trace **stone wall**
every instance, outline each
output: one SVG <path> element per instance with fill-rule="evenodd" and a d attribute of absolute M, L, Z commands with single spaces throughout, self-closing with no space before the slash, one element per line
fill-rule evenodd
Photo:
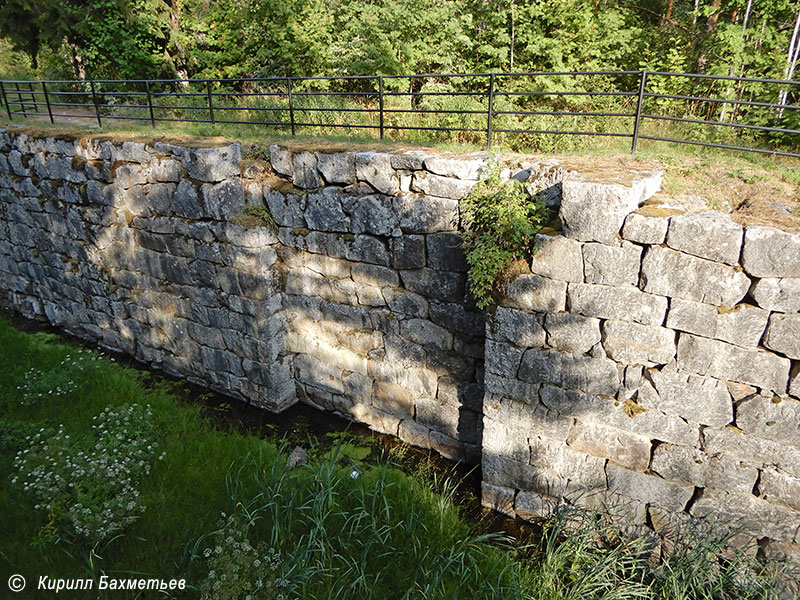
<path fill-rule="evenodd" d="M 588 182 L 566 181 L 560 210 L 565 234 L 539 237 L 541 251 L 532 261 L 531 272 L 517 279 L 487 325 L 483 450 L 483 503 L 525 518 L 544 515 L 564 504 L 608 509 L 633 525 L 647 526 L 666 536 L 690 518 L 710 517 L 742 528 L 742 541 L 756 537 L 766 554 L 800 557 L 800 255 L 800 236 L 764 227 L 742 227 L 722 213 L 688 213 L 668 206 L 628 204 L 619 211 Z"/>
<path fill-rule="evenodd" d="M 764 552 L 797 554 L 800 502 L 800 235 L 763 227 L 741 227 L 719 212 L 690 213 L 649 200 L 660 184 L 659 172 L 594 172 L 549 161 L 519 164 L 507 171 L 558 211 L 563 228 L 538 237 L 539 250 L 527 273 L 514 280 L 500 306 L 488 316 L 476 309 L 466 286 L 466 265 L 459 247 L 459 202 L 478 180 L 487 156 L 456 157 L 421 151 L 370 152 L 310 151 L 271 146 L 269 162 L 243 159 L 239 144 L 213 141 L 201 144 L 94 136 L 85 138 L 49 137 L 12 129 L 0 133 L 0 300 L 11 308 L 164 370 L 278 412 L 299 400 L 349 417 L 449 457 L 482 462 L 484 504 L 529 519 L 566 504 L 610 508 L 631 524 L 664 533 L 693 516 L 737 522 L 759 539 Z M 250 206 L 267 208 L 278 227 L 269 227 Z"/>

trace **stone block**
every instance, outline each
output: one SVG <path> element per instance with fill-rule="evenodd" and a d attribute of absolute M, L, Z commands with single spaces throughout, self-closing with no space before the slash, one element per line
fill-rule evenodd
<path fill-rule="evenodd" d="M 453 337 L 451 333 L 445 329 L 425 319 L 406 319 L 400 322 L 401 335 L 415 343 L 419 344 L 424 347 L 438 348 L 442 350 L 452 349 Z"/>
<path fill-rule="evenodd" d="M 769 324 L 764 337 L 764 346 L 793 359 L 800 359 L 800 315 L 776 314 L 771 315 L 769 320 Z"/>
<path fill-rule="evenodd" d="M 241 147 L 239 143 L 233 143 L 225 146 L 202 148 L 184 148 L 180 156 L 181 163 L 191 179 L 207 182 L 219 182 L 229 178 L 236 178 L 240 175 L 239 164 L 241 157 Z"/>
<path fill-rule="evenodd" d="M 746 432 L 755 434 L 763 438 L 793 445 L 800 448 L 800 400 L 795 400 L 787 397 L 783 398 L 777 396 L 755 395 L 744 400 L 737 405 L 736 416 L 736 426 Z"/>
<path fill-rule="evenodd" d="M 545 493 L 538 493 L 524 490 L 520 490 L 517 494 L 514 501 L 514 511 L 516 516 L 521 519 L 528 520 L 538 520 L 543 518 L 547 518 L 557 512 L 559 503 L 557 498 Z M 569 484 L 553 485 L 557 480 L 551 478 L 552 484 L 542 486 L 556 494 L 560 491 L 566 492 Z"/>
<path fill-rule="evenodd" d="M 420 192 L 429 196 L 459 200 L 467 196 L 474 186 L 476 181 L 463 180 L 432 174 L 426 171 L 414 171 L 411 187 L 413 191 Z"/>
<path fill-rule="evenodd" d="M 614 492 L 657 506 L 673 511 L 683 511 L 695 491 L 693 486 L 665 480 L 657 476 L 633 471 L 609 462 L 606 468 L 609 489 Z"/>
<path fill-rule="evenodd" d="M 426 156 L 425 152 L 417 150 L 411 150 L 396 154 L 392 154 L 391 159 L 391 165 L 393 169 L 413 171 L 422 169 Z"/>
<path fill-rule="evenodd" d="M 429 449 L 431 448 L 430 431 L 428 428 L 421 425 L 410 419 L 405 419 L 399 425 L 398 436 L 401 440 L 414 446 Z"/>
<path fill-rule="evenodd" d="M 438 270 L 461 272 L 466 272 L 469 268 L 462 249 L 462 237 L 457 233 L 443 232 L 441 233 L 433 233 L 426 236 L 427 256 L 427 261 L 428 267 Z"/>
<path fill-rule="evenodd" d="M 665 364 L 674 359 L 676 348 L 674 331 L 663 327 L 644 325 L 630 322 L 607 320 L 603 328 L 603 347 L 609 357 L 618 362 L 629 364 Z"/>
<path fill-rule="evenodd" d="M 566 446 L 562 440 L 556 440 L 540 435 L 532 435 L 529 440 L 531 448 L 530 463 L 540 471 L 552 473 L 563 480 L 570 480 L 574 485 L 592 489 L 606 486 L 606 479 L 604 468 L 606 461 L 605 459 L 587 454 Z M 537 486 L 539 491 L 547 491 L 540 486 Z M 527 486 L 529 490 L 532 486 Z"/>
<path fill-rule="evenodd" d="M 393 197 L 393 207 L 399 218 L 402 231 L 408 233 L 430 233 L 442 231 L 456 231 L 458 223 L 458 201 L 446 198 L 440 198 L 408 193 L 401 193 Z"/>
<path fill-rule="evenodd" d="M 355 236 L 353 240 L 345 246 L 344 255 L 348 260 L 363 262 L 385 266 L 389 266 L 391 262 L 391 256 L 385 244 L 379 238 L 363 234 Z M 334 253 L 329 251 L 329 254 L 334 255 Z"/>
<path fill-rule="evenodd" d="M 412 419 L 414 414 L 414 404 L 418 395 L 398 385 L 393 383 L 382 381 L 374 381 L 372 389 L 372 405 L 379 409 L 396 417 L 403 419 Z"/>
<path fill-rule="evenodd" d="M 758 492 L 761 497 L 767 501 L 774 504 L 781 504 L 796 511 L 800 511 L 800 478 L 791 476 L 776 469 L 766 469 L 762 471 L 758 484 Z"/>
<path fill-rule="evenodd" d="M 569 284 L 569 311 L 586 316 L 625 321 L 631 321 L 647 325 L 659 325 L 663 324 L 667 309 L 667 298 L 643 292 L 633 286 L 611 286 L 588 284 Z"/>
<path fill-rule="evenodd" d="M 583 256 L 585 279 L 586 283 L 613 285 L 638 285 L 641 262 L 642 247 L 625 241 L 621 246 L 610 246 L 594 243 L 588 243 L 583 245 Z"/>
<path fill-rule="evenodd" d="M 230 179 L 217 184 L 206 183 L 201 186 L 201 193 L 205 207 L 205 211 L 211 218 L 224 221 L 242 213 L 246 205 L 242 183 L 240 179 Z"/>
<path fill-rule="evenodd" d="M 310 229 L 325 232 L 349 232 L 351 228 L 350 218 L 345 213 L 343 207 L 344 198 L 340 189 L 335 187 L 328 187 L 308 195 L 305 213 L 305 219 Z"/>
<path fill-rule="evenodd" d="M 404 235 L 390 240 L 390 246 L 392 257 L 392 266 L 397 269 L 418 269 L 426 266 L 425 243 L 425 238 L 421 235 Z"/>
<path fill-rule="evenodd" d="M 615 395 L 619 389 L 620 381 L 616 363 L 607 359 L 571 355 L 549 350 L 529 349 L 524 353 L 519 370 L 519 379 L 533 383 L 547 383 L 568 389 L 582 391 L 590 394 L 605 395 Z"/>
<path fill-rule="evenodd" d="M 539 396 L 538 391 L 540 386 L 521 381 L 515 378 L 505 377 L 488 370 L 484 376 L 484 387 L 486 392 L 495 395 L 520 401 L 529 404 L 537 404 Z"/>
<path fill-rule="evenodd" d="M 510 517 L 514 517 L 514 500 L 516 491 L 514 489 L 490 484 L 481 480 L 481 502 L 483 507 L 505 514 Z"/>
<path fill-rule="evenodd" d="M 700 213 L 689 213 L 671 217 L 666 243 L 669 247 L 695 256 L 730 265 L 738 265 L 740 257 L 744 233 L 743 227 L 735 223 L 728 215 L 715 211 L 709 211 Z"/>
<path fill-rule="evenodd" d="M 437 431 L 431 431 L 431 443 L 432 449 L 451 461 L 466 461 L 467 455 L 467 445 L 462 443 L 457 440 Z M 470 455 L 474 456 L 476 452 L 474 448 Z"/>
<path fill-rule="evenodd" d="M 752 533 L 759 537 L 767 537 L 780 541 L 793 541 L 800 524 L 800 513 L 778 505 L 774 505 L 750 494 L 707 489 L 694 503 L 689 511 L 692 516 L 710 522 L 717 522 L 721 525 Z"/>
<path fill-rule="evenodd" d="M 522 357 L 523 351 L 506 343 L 487 340 L 486 345 L 486 358 L 485 367 L 486 371 L 500 376 L 512 379 L 516 378 L 518 370 Z"/>
<path fill-rule="evenodd" d="M 761 350 L 741 348 L 727 343 L 682 333 L 679 338 L 677 367 L 685 371 L 752 385 L 782 394 L 787 390 L 790 365 L 789 360 Z"/>
<path fill-rule="evenodd" d="M 722 340 L 739 346 L 752 347 L 758 346 L 765 330 L 769 316 L 768 312 L 753 306 L 745 304 L 739 304 L 731 310 L 721 310 L 706 304 L 673 298 L 670 302 L 669 311 L 667 317 L 667 327 L 706 337 Z"/>
<path fill-rule="evenodd" d="M 317 189 L 323 187 L 324 183 L 317 169 L 317 156 L 311 152 L 305 151 L 293 153 L 292 162 L 292 182 L 296 187 L 304 189 Z"/>
<path fill-rule="evenodd" d="M 667 479 L 691 484 L 699 487 L 751 493 L 760 474 L 753 464 L 727 456 L 711 456 L 695 448 L 669 444 L 660 444 L 654 450 L 651 466 L 651 470 Z"/>
<path fill-rule="evenodd" d="M 651 244 L 655 245 L 664 243 L 669 225 L 669 217 L 656 217 L 648 216 L 635 212 L 628 215 L 625 220 L 622 232 L 622 236 L 624 239 L 643 244 Z"/>
<path fill-rule="evenodd" d="M 443 303 L 435 301 L 430 301 L 430 319 L 435 323 L 445 328 L 449 331 L 455 334 L 459 334 L 470 337 L 482 337 L 485 327 L 485 313 L 481 311 L 467 309 L 463 304 L 453 303 Z"/>
<path fill-rule="evenodd" d="M 544 346 L 546 333 L 542 325 L 540 316 L 520 311 L 502 307 L 498 307 L 494 314 L 487 323 L 487 336 L 500 341 L 505 341 L 522 348 L 539 347 Z"/>
<path fill-rule="evenodd" d="M 693 374 L 677 369 L 675 362 L 671 362 L 659 371 L 651 370 L 646 374 L 652 383 L 652 387 L 645 382 L 640 388 L 639 401 L 645 409 L 655 409 L 671 415 L 676 415 L 690 422 L 715 427 L 727 425 L 733 421 L 733 403 L 729 392 L 724 382 L 720 380 Z"/>
<path fill-rule="evenodd" d="M 452 177 L 464 180 L 472 180 L 477 181 L 486 163 L 486 157 L 471 159 L 463 157 L 430 156 L 424 159 L 424 168 L 432 173 L 446 177 Z"/>
<path fill-rule="evenodd" d="M 584 272 L 583 257 L 581 251 L 581 244 L 574 240 L 561 236 L 552 236 L 537 234 L 535 238 L 536 251 L 531 261 L 531 272 L 549 279 L 571 282 L 583 282 Z"/>
<path fill-rule="evenodd" d="M 609 427 L 600 423 L 578 419 L 574 423 L 567 439 L 567 444 L 573 449 L 602 458 L 609 458 L 626 467 L 638 471 L 647 470 L 650 460 L 651 441 L 649 437 Z"/>
<path fill-rule="evenodd" d="M 544 319 L 544 327 L 547 333 L 547 345 L 556 350 L 572 354 L 582 354 L 586 353 L 601 340 L 600 323 L 598 319 L 565 313 L 547 313 Z"/>
<path fill-rule="evenodd" d="M 733 307 L 748 293 L 751 282 L 745 274 L 729 266 L 658 246 L 648 248 L 642 263 L 641 287 L 646 292 L 719 306 Z"/>
<path fill-rule="evenodd" d="M 355 154 L 355 161 L 356 175 L 358 180 L 367 182 L 378 191 L 385 194 L 392 195 L 400 191 L 399 182 L 396 174 L 391 165 L 391 154 L 383 153 L 372 151 L 367 152 L 363 152 Z"/>
<path fill-rule="evenodd" d="M 563 444 L 566 440 L 572 424 L 572 419 L 565 418 L 538 404 L 505 397 L 491 393 L 484 400 L 483 410 L 485 419 L 502 425 L 512 431 L 521 431 L 523 439 L 533 436 L 544 436 L 554 442 Z"/>
<path fill-rule="evenodd" d="M 385 196 L 369 195 L 357 199 L 351 212 L 351 231 L 356 234 L 363 233 L 386 236 L 400 236 L 401 232 L 398 218 L 392 207 L 392 202 L 390 198 Z"/>
<path fill-rule="evenodd" d="M 530 456 L 530 449 L 528 443 L 529 432 L 522 428 L 511 427 L 498 420 L 484 417 L 483 421 L 482 446 L 482 452 L 484 456 L 499 457 L 527 464 Z M 495 474 L 494 481 L 500 481 L 500 474 Z M 507 480 L 503 483 L 512 483 Z"/>
<path fill-rule="evenodd" d="M 427 318 L 429 314 L 428 301 L 424 296 L 397 288 L 386 287 L 382 291 L 385 299 L 390 309 L 395 312 L 414 317 Z"/>
<path fill-rule="evenodd" d="M 428 297 L 449 302 L 463 302 L 465 297 L 466 277 L 463 273 L 456 273 L 426 269 L 406 270 L 400 271 L 403 284 L 407 290 L 421 294 Z"/>
<path fill-rule="evenodd" d="M 759 469 L 775 467 L 795 477 L 800 477 L 800 448 L 783 443 L 765 439 L 753 434 L 744 433 L 740 429 L 729 426 L 720 429 L 710 428 L 704 430 L 704 450 L 710 455 L 725 455 L 755 464 Z"/>
<path fill-rule="evenodd" d="M 645 198 L 642 189 L 615 184 L 598 183 L 575 178 L 565 180 L 562 184 L 562 199 L 559 213 L 567 236 L 582 241 L 595 241 L 607 244 L 613 244 L 619 240 L 619 232 L 627 215 L 638 207 Z"/>
<path fill-rule="evenodd" d="M 321 153 L 317 153 L 317 168 L 326 182 L 330 184 L 351 184 L 356 182 L 356 170 L 354 154 L 349 152 Z"/>
<path fill-rule="evenodd" d="M 760 278 L 800 278 L 800 233 L 789 233 L 773 228 L 757 226 L 750 226 L 746 228 L 744 246 L 742 257 L 742 266 L 749 275 Z"/>
<path fill-rule="evenodd" d="M 293 174 L 294 168 L 292 162 L 292 153 L 286 148 L 274 144 L 269 146 L 270 156 L 270 163 L 274 171 L 280 174 L 291 178 Z"/>
<path fill-rule="evenodd" d="M 762 278 L 755 282 L 751 289 L 751 295 L 760 307 L 769 310 L 787 313 L 800 312 L 800 278 Z"/>
<path fill-rule="evenodd" d="M 508 286 L 503 304 L 514 308 L 537 312 L 556 312 L 563 311 L 566 305 L 567 283 L 548 279 L 532 274 L 526 274 L 518 277 Z"/>
<path fill-rule="evenodd" d="M 388 286 L 398 286 L 400 279 L 396 271 L 390 268 L 369 264 L 354 264 L 351 269 L 351 274 L 353 281 L 359 284 L 365 284 L 379 287 Z"/>
<path fill-rule="evenodd" d="M 798 399 L 800 399 L 800 363 L 794 363 L 790 376 L 789 394 Z"/>

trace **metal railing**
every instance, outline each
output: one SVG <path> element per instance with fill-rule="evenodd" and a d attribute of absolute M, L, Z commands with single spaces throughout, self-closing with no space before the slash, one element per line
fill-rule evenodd
<path fill-rule="evenodd" d="M 495 73 L 215 79 L 189 79 L 0 81 L 0 94 L 9 119 L 47 117 L 53 124 L 57 119 L 92 119 L 101 128 L 105 119 L 147 121 L 155 128 L 158 122 L 229 124 L 278 127 L 295 135 L 300 128 L 341 128 L 375 130 L 382 140 L 389 131 L 396 137 L 404 132 L 457 133 L 467 141 L 481 141 L 489 150 L 498 135 L 507 140 L 525 136 L 521 144 L 537 135 L 629 137 L 633 154 L 640 140 L 687 144 L 800 158 L 800 106 L 796 103 L 800 90 L 799 81 L 645 71 L 588 71 L 566 72 Z M 553 127 L 553 119 L 572 119 L 572 127 Z"/>

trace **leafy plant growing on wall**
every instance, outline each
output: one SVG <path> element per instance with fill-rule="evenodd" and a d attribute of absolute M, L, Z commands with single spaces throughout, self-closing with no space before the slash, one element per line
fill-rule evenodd
<path fill-rule="evenodd" d="M 503 291 L 513 276 L 513 265 L 520 260 L 530 260 L 535 250 L 534 241 L 536 233 L 541 229 L 547 218 L 547 208 L 541 201 L 528 195 L 523 184 L 515 179 L 507 180 L 502 177 L 502 166 L 496 163 L 490 166 L 487 173 L 462 202 L 463 247 L 469 268 L 468 277 L 471 292 L 476 299 L 478 307 L 485 309 L 494 304 L 494 296 Z"/>

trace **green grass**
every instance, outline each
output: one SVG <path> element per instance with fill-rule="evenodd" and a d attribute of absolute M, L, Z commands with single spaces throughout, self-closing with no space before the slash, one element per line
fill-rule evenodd
<path fill-rule="evenodd" d="M 288 447 L 276 440 L 265 440 L 216 426 L 204 418 L 199 407 L 177 399 L 176 386 L 65 342 L 53 334 L 20 332 L 0 316 L 0 506 L 0 578 L 4 583 L 12 573 L 22 573 L 31 585 L 41 574 L 53 577 L 96 577 L 103 573 L 118 577 L 185 578 L 192 589 L 173 597 L 226 599 L 247 597 L 258 586 L 260 598 L 356 599 L 416 598 L 445 599 L 476 598 L 558 600 L 776 598 L 769 577 L 772 567 L 753 566 L 742 556 L 720 558 L 726 537 L 702 529 L 702 539 L 677 546 L 672 558 L 657 565 L 650 562 L 652 545 L 646 537 L 633 542 L 620 536 L 619 530 L 595 514 L 566 511 L 544 522 L 541 541 L 524 547 L 501 535 L 481 532 L 454 503 L 456 486 L 424 466 L 401 471 L 403 449 L 374 458 L 374 444 L 354 442 L 348 434 L 332 434 L 310 448 L 310 464 L 287 470 Z M 106 409 L 135 404 L 151 406 L 156 454 L 165 453 L 139 485 L 145 510 L 137 521 L 99 545 L 72 535 L 65 523 L 34 508 L 36 501 L 13 480 L 15 453 L 31 446 L 27 435 L 62 424 L 78 449 L 90 435 L 94 416 Z M 36 372 L 63 389 L 61 395 L 38 398 Z M 56 376 L 66 356 L 81 358 L 82 369 L 67 368 L 63 379 Z M 60 592 L 62 598 L 96 597 L 85 592 Z M 115 592 L 109 598 L 162 597 Z M 53 597 L 32 593 L 22 598 Z"/>

